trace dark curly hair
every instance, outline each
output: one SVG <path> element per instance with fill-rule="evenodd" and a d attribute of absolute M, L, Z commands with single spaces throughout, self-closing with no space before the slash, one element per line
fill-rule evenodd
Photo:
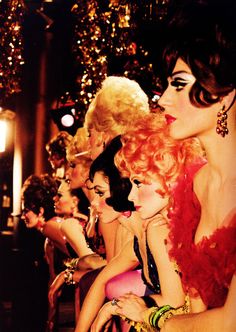
<path fill-rule="evenodd" d="M 163 52 L 164 64 L 166 67 L 166 75 L 170 76 L 178 58 L 181 58 L 190 68 L 196 79 L 190 92 L 190 99 L 192 104 L 198 107 L 206 107 L 217 102 L 235 88 L 236 84 L 236 26 L 234 17 L 235 13 L 236 5 L 235 1 L 229 0 L 222 2 L 192 0 L 194 1 L 182 1 L 182 6 L 179 6 L 173 13 L 173 17 L 170 21 L 169 28 L 169 37 L 168 44 Z"/>
<path fill-rule="evenodd" d="M 114 158 L 116 154 L 122 146 L 120 136 L 116 136 L 110 143 L 106 148 L 93 162 L 90 168 L 89 178 L 93 183 L 94 176 L 96 172 L 102 172 L 104 176 L 108 178 L 110 188 L 110 192 L 111 196 L 106 199 L 106 203 L 110 206 L 116 211 L 120 212 L 127 211 L 135 211 L 133 203 L 127 199 L 130 192 L 132 186 L 130 180 L 127 178 L 121 177 L 121 175 L 114 163 Z"/>
<path fill-rule="evenodd" d="M 82 189 L 83 188 L 76 188 L 71 190 L 71 194 L 75 196 L 79 199 L 78 206 L 78 211 L 88 216 L 89 214 L 89 209 L 90 203 L 87 197 L 84 193 Z"/>
<path fill-rule="evenodd" d="M 41 207 L 44 208 L 44 216 L 45 220 L 48 220 L 54 216 L 55 216 L 54 206 L 54 202 L 53 197 L 57 194 L 58 186 L 58 182 L 53 178 L 47 174 L 44 174 L 39 176 L 35 175 L 29 176 L 24 183 L 22 189 L 22 198 L 24 202 L 24 208 L 32 211 L 38 215 Z"/>
<path fill-rule="evenodd" d="M 46 149 L 50 156 L 51 155 L 57 155 L 61 160 L 62 158 L 66 160 L 66 150 L 72 140 L 73 136 L 71 136 L 68 132 L 62 131 L 60 131 L 57 135 L 50 140 L 46 145 Z"/>

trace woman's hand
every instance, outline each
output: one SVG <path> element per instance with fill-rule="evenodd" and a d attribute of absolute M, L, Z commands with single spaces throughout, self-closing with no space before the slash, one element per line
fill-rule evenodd
<path fill-rule="evenodd" d="M 100 310 L 98 314 L 91 327 L 91 332 L 95 332 L 104 331 L 104 332 L 108 331 L 109 325 L 110 327 L 112 315 L 116 315 L 116 311 L 118 307 L 111 304 L 111 302 L 107 302 L 109 303 L 104 304 L 102 308 Z"/>
<path fill-rule="evenodd" d="M 54 306 L 56 298 L 59 296 L 60 296 L 59 290 L 64 283 L 65 282 L 64 277 L 64 271 L 63 271 L 59 274 L 58 274 L 52 283 L 49 289 L 48 296 L 50 306 Z"/>
<path fill-rule="evenodd" d="M 120 299 L 119 300 L 117 308 L 116 313 L 136 322 L 142 322 L 143 320 L 143 314 L 146 309 L 147 311 L 147 307 L 143 299 L 136 295 L 132 293 L 128 293 L 118 298 Z"/>

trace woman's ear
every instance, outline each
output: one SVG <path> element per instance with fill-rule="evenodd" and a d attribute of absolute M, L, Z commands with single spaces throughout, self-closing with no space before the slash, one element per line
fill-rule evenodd
<path fill-rule="evenodd" d="M 73 208 L 78 208 L 79 200 L 80 199 L 76 196 L 73 196 L 72 199 L 73 204 Z"/>
<path fill-rule="evenodd" d="M 227 95 L 222 98 L 221 104 L 225 106 L 225 110 L 228 111 L 234 103 L 235 101 L 236 94 L 236 90 L 234 89 L 227 94 Z"/>

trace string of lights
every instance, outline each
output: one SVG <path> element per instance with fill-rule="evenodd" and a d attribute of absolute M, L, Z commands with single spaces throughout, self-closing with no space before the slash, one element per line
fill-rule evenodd
<path fill-rule="evenodd" d="M 86 112 L 90 103 L 105 77 L 112 74 L 123 75 L 131 79 L 138 81 L 143 88 L 142 83 L 157 86 L 156 78 L 153 71 L 153 67 L 150 61 L 148 52 L 143 46 L 137 38 L 137 30 L 141 20 L 149 21 L 156 19 L 162 20 L 166 14 L 166 8 L 169 0 L 144 1 L 112 0 L 108 1 L 78 0 L 71 9 L 76 21 L 72 51 L 75 57 L 77 74 L 76 87 L 76 93 L 72 94 L 68 91 L 59 99 L 62 104 L 72 100 L 76 109 L 76 113 L 82 123 Z M 119 69 L 112 67 L 111 62 L 121 62 Z M 150 93 L 150 103 L 152 103 L 152 92 L 147 89 L 146 94 Z"/>
<path fill-rule="evenodd" d="M 24 16 L 25 8 L 23 0 L 9 0 L 7 1 L 0 1 L 0 52 L 1 56 L 0 67 L 0 101 L 12 94 L 20 91 L 20 81 L 21 77 L 20 77 L 22 65 L 24 64 L 23 53 L 23 47 L 22 24 Z"/>

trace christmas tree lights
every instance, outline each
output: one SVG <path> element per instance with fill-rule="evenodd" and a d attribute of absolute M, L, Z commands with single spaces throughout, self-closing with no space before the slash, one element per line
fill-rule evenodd
<path fill-rule="evenodd" d="M 1 56 L 0 67 L 0 98 L 1 102 L 5 98 L 12 94 L 20 91 L 20 78 L 21 68 L 24 63 L 23 56 L 23 48 L 22 25 L 23 18 L 25 9 L 24 4 L 22 0 L 10 0 L 6 1 L 0 1 L 0 52 Z"/>

